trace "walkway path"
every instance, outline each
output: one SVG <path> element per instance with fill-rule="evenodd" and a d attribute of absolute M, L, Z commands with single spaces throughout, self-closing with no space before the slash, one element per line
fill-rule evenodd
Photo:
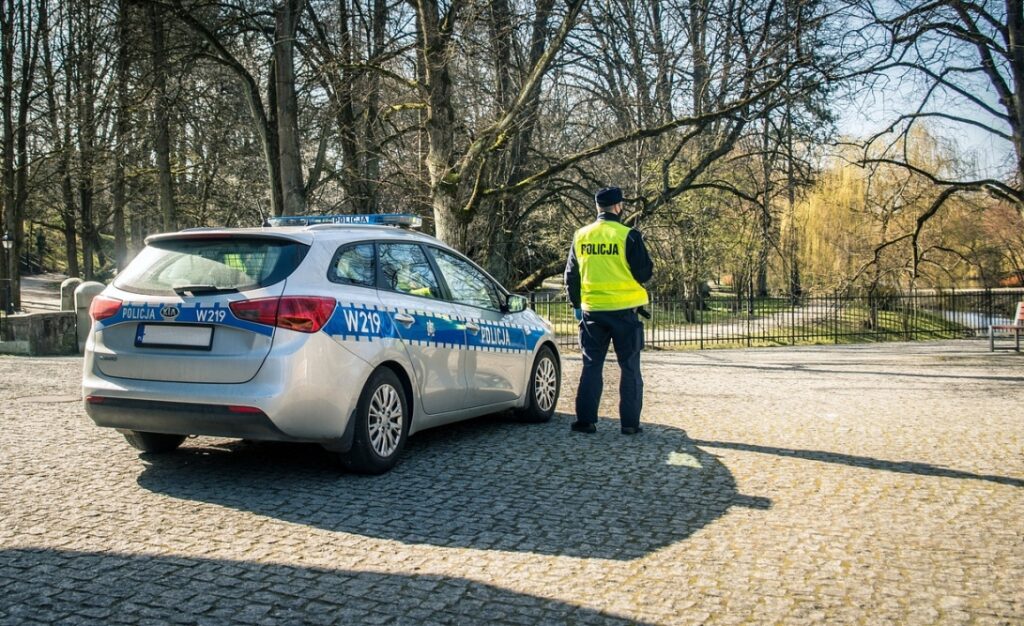
<path fill-rule="evenodd" d="M 37 275 L 23 276 L 21 280 L 21 292 L 22 312 L 29 313 L 60 310 L 60 283 L 68 277 L 64 275 L 51 273 Z"/>

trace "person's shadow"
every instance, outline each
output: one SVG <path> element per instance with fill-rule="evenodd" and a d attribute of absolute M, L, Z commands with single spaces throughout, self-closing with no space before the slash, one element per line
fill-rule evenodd
<path fill-rule="evenodd" d="M 768 499 L 739 495 L 732 474 L 716 457 L 697 448 L 683 430 L 648 423 L 640 436 L 621 436 L 617 422 L 602 421 L 595 436 L 570 433 L 565 415 L 541 425 L 517 424 L 498 415 L 422 432 L 411 438 L 400 463 L 386 475 L 369 477 L 340 473 L 334 456 L 314 445 L 225 443 L 202 439 L 170 455 L 142 455 L 147 465 L 137 481 L 143 488 L 185 500 L 202 501 L 313 527 L 409 543 L 625 560 L 637 558 L 681 540 L 725 514 L 734 505 L 768 509 Z"/>

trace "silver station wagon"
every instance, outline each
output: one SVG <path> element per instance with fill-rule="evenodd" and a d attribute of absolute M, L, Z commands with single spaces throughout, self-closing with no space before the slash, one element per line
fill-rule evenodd
<path fill-rule="evenodd" d="M 245 229 L 194 229 L 149 237 L 145 248 L 91 304 L 92 327 L 85 350 L 83 392 L 86 411 L 96 425 L 118 429 L 140 451 L 155 453 L 175 450 L 189 434 L 260 440 L 315 442 L 338 454 L 346 467 L 361 473 L 382 473 L 394 466 L 408 437 L 420 430 L 512 408 L 525 420 L 543 422 L 553 416 L 560 389 L 560 360 L 550 325 L 471 261 L 434 238 L 407 228 L 419 224 L 416 216 L 391 214 L 370 216 L 277 217 L 269 227 Z"/>

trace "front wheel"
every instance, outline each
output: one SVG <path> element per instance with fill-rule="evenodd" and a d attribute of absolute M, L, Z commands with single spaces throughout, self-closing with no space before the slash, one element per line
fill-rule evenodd
<path fill-rule="evenodd" d="M 549 421 L 555 412 L 560 389 L 560 368 L 554 352 L 549 346 L 544 346 L 539 351 L 532 369 L 527 392 L 527 405 L 520 413 L 521 420 L 529 422 L 540 423 Z"/>
<path fill-rule="evenodd" d="M 401 382 L 393 371 L 385 367 L 377 370 L 371 375 L 360 396 L 355 416 L 353 443 L 350 451 L 342 455 L 342 461 L 346 468 L 358 473 L 369 474 L 381 474 L 391 469 L 397 462 L 407 439 L 410 419 L 407 400 Z"/>
<path fill-rule="evenodd" d="M 147 453 L 163 453 L 170 452 L 178 448 L 185 439 L 185 435 L 180 435 L 134 431 L 125 431 L 123 434 L 128 443 L 138 450 Z"/>

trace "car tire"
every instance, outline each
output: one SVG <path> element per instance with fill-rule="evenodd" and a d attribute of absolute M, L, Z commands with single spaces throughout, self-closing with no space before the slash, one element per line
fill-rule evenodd
<path fill-rule="evenodd" d="M 549 421 L 555 413 L 560 390 L 560 369 L 558 360 L 553 350 L 548 346 L 543 346 L 539 351 L 532 368 L 527 391 L 527 404 L 518 414 L 522 421 L 533 423 L 543 423 Z"/>
<path fill-rule="evenodd" d="M 141 452 L 157 454 L 170 452 L 176 450 L 182 443 L 186 437 L 185 435 L 179 435 L 147 432 L 135 431 L 125 431 L 123 434 L 128 443 Z"/>
<path fill-rule="evenodd" d="M 374 371 L 361 392 L 356 411 L 352 446 L 350 450 L 342 455 L 342 463 L 348 470 L 362 474 L 381 474 L 391 469 L 398 461 L 408 436 L 410 417 L 409 404 L 403 385 L 394 371 L 385 366 Z"/>

